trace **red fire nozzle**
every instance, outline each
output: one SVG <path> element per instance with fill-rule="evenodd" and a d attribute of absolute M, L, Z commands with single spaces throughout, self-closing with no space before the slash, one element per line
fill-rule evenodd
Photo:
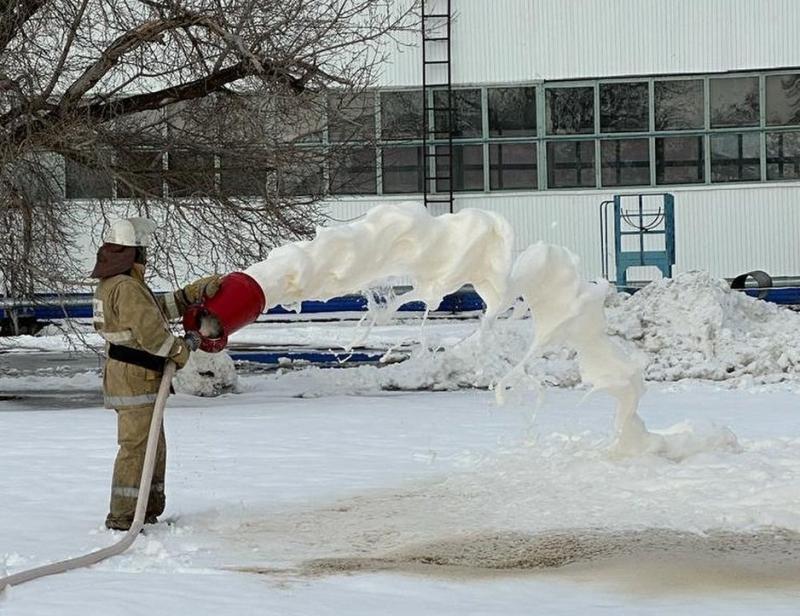
<path fill-rule="evenodd" d="M 250 276 L 241 272 L 234 272 L 222 277 L 220 288 L 214 296 L 205 300 L 202 304 L 191 305 L 183 315 L 184 330 L 198 332 L 201 337 L 200 349 L 207 352 L 218 352 L 225 348 L 229 336 L 243 327 L 254 322 L 266 307 L 266 298 L 259 284 Z"/>

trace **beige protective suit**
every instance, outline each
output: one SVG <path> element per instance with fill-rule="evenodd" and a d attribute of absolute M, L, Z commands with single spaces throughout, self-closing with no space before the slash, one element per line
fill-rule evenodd
<path fill-rule="evenodd" d="M 191 302 L 200 301 L 204 294 L 213 295 L 219 282 L 217 276 L 206 278 L 174 293 L 155 296 L 146 285 L 140 269 L 134 267 L 130 272 L 100 279 L 94 298 L 94 327 L 106 341 L 109 358 L 105 364 L 103 382 L 105 406 L 118 412 L 118 440 L 119 448 L 114 467 L 110 507 L 106 527 L 121 530 L 129 528 L 134 516 L 149 429 L 161 375 L 159 363 L 171 359 L 180 369 L 188 360 L 190 352 L 184 340 L 171 332 L 168 321 L 179 318 Z M 153 523 L 165 508 L 164 484 L 166 457 L 166 444 L 162 425 L 145 521 Z M 154 365 L 145 367 L 131 363 L 132 359 L 141 362 L 143 357 Z"/>

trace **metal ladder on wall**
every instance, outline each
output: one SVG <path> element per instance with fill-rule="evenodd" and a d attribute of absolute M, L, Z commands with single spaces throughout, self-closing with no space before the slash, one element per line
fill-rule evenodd
<path fill-rule="evenodd" d="M 454 116 L 451 61 L 451 0 L 422 0 L 422 71 L 423 119 L 424 203 L 427 208 L 432 204 L 446 204 L 449 212 L 453 213 L 453 154 L 452 131 Z M 436 92 L 442 92 L 440 100 L 444 100 L 444 105 L 436 105 Z M 446 183 L 447 191 L 437 190 L 441 183 Z"/>

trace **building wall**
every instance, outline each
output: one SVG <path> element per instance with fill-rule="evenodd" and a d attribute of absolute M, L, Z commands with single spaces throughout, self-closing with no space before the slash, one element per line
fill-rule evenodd
<path fill-rule="evenodd" d="M 715 276 L 728 278 L 760 268 L 777 277 L 800 275 L 800 248 L 797 243 L 797 231 L 800 227 L 800 184 L 775 186 L 742 186 L 718 188 L 682 188 L 668 191 L 675 195 L 676 273 L 694 270 L 706 270 Z M 509 220 L 515 230 L 515 252 L 520 252 L 533 243 L 541 241 L 566 246 L 580 257 L 584 275 L 598 278 L 602 272 L 601 239 L 599 204 L 614 194 L 607 191 L 571 191 L 554 193 L 525 193 L 494 195 L 465 195 L 456 197 L 454 211 L 472 207 L 497 212 Z M 326 212 L 331 216 L 330 225 L 358 218 L 376 204 L 390 200 L 402 201 L 408 199 L 383 197 L 380 202 L 376 199 L 344 199 L 326 204 Z M 609 277 L 615 279 L 611 253 Z M 639 273 L 646 278 L 647 271 Z M 609 244 L 613 251 L 613 238 Z"/>
<path fill-rule="evenodd" d="M 800 48 L 797 44 L 797 25 L 800 21 L 800 3 L 795 0 L 453 0 L 452 51 L 453 81 L 458 84 L 509 83 L 520 81 L 704 72 L 800 66 Z M 413 86 L 421 84 L 421 50 L 417 47 L 393 47 L 392 60 L 383 73 L 383 85 Z M 415 44 L 417 36 L 409 34 L 404 42 Z"/>
<path fill-rule="evenodd" d="M 800 67 L 800 47 L 797 43 L 797 25 L 800 21 L 800 1 L 784 0 L 453 0 L 452 49 L 452 75 L 454 85 L 506 84 L 536 81 L 702 73 Z M 676 197 L 676 271 L 703 269 L 725 278 L 759 268 L 777 276 L 800 276 L 800 258 L 796 237 L 800 222 L 800 182 L 779 184 L 646 188 L 640 192 L 669 191 Z M 498 212 L 508 218 L 517 231 L 517 251 L 538 240 L 564 245 L 578 254 L 587 276 L 601 275 L 599 203 L 613 195 L 613 189 L 573 191 L 458 194 L 454 208 L 478 207 Z M 419 87 L 422 80 L 421 49 L 417 46 L 396 48 L 382 78 L 383 87 Z M 381 198 L 340 200 L 328 206 L 328 211 L 339 220 L 357 217 L 376 202 Z M 638 192 L 634 188 L 619 190 L 624 193 Z M 410 34 L 406 42 L 419 44 Z"/>
<path fill-rule="evenodd" d="M 800 67 L 800 47 L 797 43 L 800 3 L 796 0 L 453 0 L 453 78 L 455 85 L 513 84 L 536 81 L 700 73 Z M 730 277 L 754 269 L 763 269 L 775 276 L 800 276 L 800 260 L 796 237 L 800 224 L 800 182 L 757 185 L 745 184 L 644 188 L 641 192 L 668 191 L 676 196 L 677 272 L 703 268 L 718 276 Z M 454 209 L 477 207 L 501 213 L 515 227 L 517 252 L 539 240 L 564 245 L 578 254 L 588 277 L 601 275 L 599 203 L 613 195 L 613 189 L 457 193 Z M 407 33 L 405 42 L 411 46 L 394 47 L 380 84 L 385 87 L 421 87 L 421 52 L 418 33 Z M 377 203 L 394 200 L 420 199 L 419 195 L 397 196 L 344 197 L 326 205 L 332 225 L 358 217 Z M 628 194 L 639 189 L 629 188 L 620 191 Z"/>

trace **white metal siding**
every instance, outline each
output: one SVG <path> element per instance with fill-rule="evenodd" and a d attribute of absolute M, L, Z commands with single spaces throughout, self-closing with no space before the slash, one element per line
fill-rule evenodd
<path fill-rule="evenodd" d="M 453 0 L 453 82 L 468 84 L 653 74 L 685 73 L 800 66 L 800 47 L 797 43 L 800 6 L 798 0 Z M 383 85 L 418 86 L 421 82 L 421 53 L 419 47 L 401 47 L 393 50 L 391 63 L 384 70 Z M 406 43 L 418 44 L 418 36 L 407 34 Z"/>
<path fill-rule="evenodd" d="M 730 277 L 755 269 L 762 269 L 775 276 L 800 276 L 800 250 L 797 239 L 800 228 L 800 184 L 764 186 L 683 188 L 671 191 L 675 196 L 676 240 L 676 273 L 691 270 L 706 270 L 719 277 Z M 514 226 L 517 252 L 538 240 L 567 247 L 580 257 L 584 274 L 597 278 L 602 272 L 600 244 L 599 203 L 613 196 L 612 191 L 551 192 L 460 196 L 456 198 L 455 210 L 472 207 L 498 212 Z M 341 220 L 357 218 L 380 201 L 374 199 L 339 200 L 327 205 L 327 212 Z M 623 194 L 636 192 L 628 189 Z"/>

